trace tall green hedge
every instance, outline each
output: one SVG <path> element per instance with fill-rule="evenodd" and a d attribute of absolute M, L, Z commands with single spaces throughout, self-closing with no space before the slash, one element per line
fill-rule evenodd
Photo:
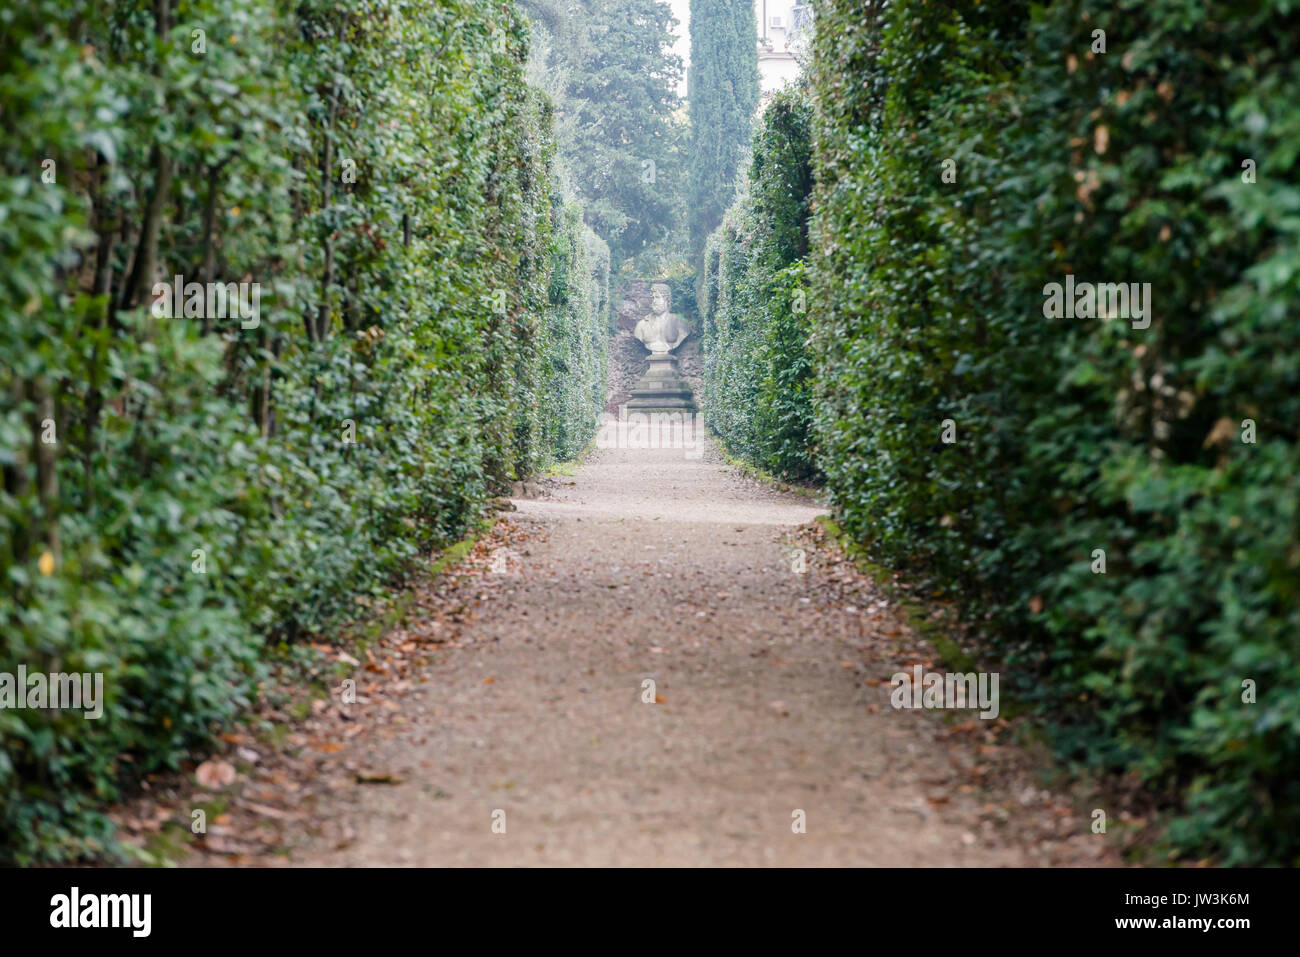
<path fill-rule="evenodd" d="M 1172 802 L 1169 838 L 1179 851 L 1232 863 L 1300 861 L 1300 352 L 1299 291 L 1300 14 L 1284 1 L 1009 4 L 954 8 L 917 1 L 818 0 L 813 80 L 818 106 L 811 301 L 816 331 L 818 442 L 836 508 L 851 532 L 885 560 L 911 567 L 960 598 L 1018 692 L 1048 713 L 1058 753 L 1068 764 L 1122 770 Z M 1071 275 L 1079 282 L 1150 282 L 1151 326 L 1120 317 L 1047 318 L 1045 289 Z"/>
<path fill-rule="evenodd" d="M 607 380 L 607 348 L 611 255 L 609 246 L 582 222 L 582 209 L 569 202 L 558 211 L 560 218 L 553 239 L 549 299 L 543 347 L 535 353 L 542 359 L 540 402 L 534 407 L 539 413 L 543 448 L 548 452 L 538 468 L 557 459 L 573 459 L 581 453 L 604 409 Z"/>
<path fill-rule="evenodd" d="M 697 300 L 703 321 L 702 338 L 707 423 L 734 451 L 782 477 L 807 478 L 816 474 L 812 443 L 812 361 L 807 342 L 810 332 L 805 270 L 812 185 L 812 104 L 806 88 L 792 87 L 776 95 L 766 109 L 754 137 L 753 156 L 746 185 L 706 245 L 703 276 L 697 287 Z"/>
<path fill-rule="evenodd" d="M 521 472 L 582 443 L 595 426 L 591 403 L 571 397 L 604 387 L 599 357 L 580 328 L 595 294 L 582 276 L 554 289 L 555 247 L 575 238 L 573 214 L 553 201 L 551 108 L 523 82 L 528 26 L 506 0 L 161 0 L 87 5 L 69 0 L 34 0 L 0 9 L 0 467 L 0 628 L 0 670 L 103 672 L 107 704 L 97 722 L 74 711 L 0 708 L 0 859 L 67 861 L 104 852 L 111 839 L 95 807 L 147 773 L 174 767 L 249 701 L 263 644 L 317 631 L 354 607 L 351 599 L 413 569 L 421 555 L 464 532 L 486 497 Z M 259 320 L 158 317 L 154 282 L 180 274 L 188 281 L 259 282 Z M 557 363 L 572 377 L 556 386 Z"/>

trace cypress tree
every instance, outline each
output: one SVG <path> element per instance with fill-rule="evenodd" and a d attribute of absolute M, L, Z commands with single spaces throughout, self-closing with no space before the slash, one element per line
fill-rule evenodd
<path fill-rule="evenodd" d="M 692 253 L 698 258 L 710 233 L 716 229 L 733 198 L 736 184 L 747 157 L 760 90 L 757 60 L 757 25 L 752 0 L 690 0 L 691 64 L 688 77 L 688 94 L 691 129 L 690 185 L 691 195 L 690 229 Z"/>

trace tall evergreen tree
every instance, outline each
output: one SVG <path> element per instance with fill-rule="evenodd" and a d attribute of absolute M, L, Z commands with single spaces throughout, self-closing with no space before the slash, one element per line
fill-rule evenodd
<path fill-rule="evenodd" d="M 760 91 L 757 61 L 757 25 L 752 0 L 690 0 L 691 65 L 688 78 L 688 96 L 691 125 L 690 180 L 690 229 L 692 250 L 697 257 L 733 199 L 736 184 L 747 158 Z"/>
<path fill-rule="evenodd" d="M 610 243 L 613 264 L 620 265 L 672 230 L 678 217 L 676 195 L 686 185 L 681 136 L 672 116 L 681 104 L 676 91 L 682 68 L 681 59 L 672 53 L 674 20 L 669 5 L 661 0 L 589 0 L 566 4 L 550 0 L 529 0 L 525 5 L 542 31 L 552 33 L 545 68 L 565 75 L 541 82 L 557 99 L 558 135 L 570 186 L 585 210 L 586 223 Z M 558 97 L 553 87 L 562 84 Z"/>

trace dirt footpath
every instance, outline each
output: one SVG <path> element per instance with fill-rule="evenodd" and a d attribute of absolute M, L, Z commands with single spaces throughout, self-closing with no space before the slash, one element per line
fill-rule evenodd
<path fill-rule="evenodd" d="M 336 865 L 1005 865 L 1101 862 L 1105 852 L 1081 815 L 1036 786 L 986 780 L 985 756 L 1004 751 L 974 714 L 897 710 L 890 706 L 888 677 L 909 662 L 933 663 L 874 586 L 817 543 L 811 522 L 820 510 L 811 500 L 771 490 L 725 465 L 712 448 L 693 460 L 680 450 L 597 451 L 572 479 L 551 480 L 537 498 L 517 500 L 480 572 L 456 582 L 457 610 L 427 663 L 397 683 L 374 677 L 360 686 L 371 717 L 360 720 L 332 701 L 311 736 L 291 735 L 288 761 L 310 752 L 311 786 L 286 794 L 275 761 L 262 758 L 249 784 L 257 803 L 237 800 L 219 832 L 255 832 L 266 851 L 221 856 L 221 842 L 210 836 L 198 862 Z M 249 806 L 258 809 L 253 825 L 238 817 Z"/>

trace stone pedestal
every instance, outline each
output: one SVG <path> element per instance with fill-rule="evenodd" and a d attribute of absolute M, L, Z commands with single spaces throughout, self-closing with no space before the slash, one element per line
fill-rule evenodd
<path fill-rule="evenodd" d="M 652 353 L 649 359 L 649 370 L 636 382 L 631 391 L 631 397 L 626 405 L 629 411 L 687 411 L 692 412 L 696 409 L 691 388 L 680 376 L 677 359 L 669 353 Z"/>

